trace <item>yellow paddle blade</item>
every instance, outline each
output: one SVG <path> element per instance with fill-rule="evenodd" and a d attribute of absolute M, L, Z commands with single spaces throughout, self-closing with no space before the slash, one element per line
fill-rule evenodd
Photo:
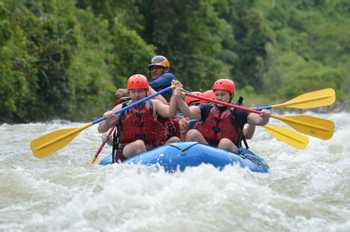
<path fill-rule="evenodd" d="M 295 131 L 290 130 L 290 129 L 274 125 L 265 125 L 264 128 L 273 136 L 279 140 L 283 142 L 298 149 L 304 149 L 307 145 L 309 143 L 309 139 L 305 136 Z"/>
<path fill-rule="evenodd" d="M 331 88 L 327 88 L 327 89 L 320 90 L 311 92 L 301 95 L 286 102 L 281 104 L 272 105 L 272 108 L 280 108 L 284 107 L 289 108 L 306 109 L 310 109 L 324 106 L 328 106 L 334 103 L 336 99 L 335 90 Z"/>
<path fill-rule="evenodd" d="M 48 156 L 52 154 L 66 145 L 83 130 L 94 124 L 90 123 L 78 128 L 66 128 L 53 131 L 32 140 L 31 145 L 31 149 L 33 153 L 34 156 L 38 158 L 43 158 Z"/>
<path fill-rule="evenodd" d="M 326 140 L 330 139 L 333 135 L 335 126 L 334 122 L 329 120 L 319 118 L 307 115 L 298 115 L 282 116 L 278 116 L 272 115 L 271 117 L 282 121 L 292 127 L 296 130 L 302 133 L 321 139 Z"/>
<path fill-rule="evenodd" d="M 94 155 L 91 160 L 91 164 L 94 164 L 96 162 L 97 158 L 97 157 L 98 156 Z"/>

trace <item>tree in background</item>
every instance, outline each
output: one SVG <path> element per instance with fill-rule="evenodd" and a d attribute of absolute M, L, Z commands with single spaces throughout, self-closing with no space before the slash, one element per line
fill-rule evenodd
<path fill-rule="evenodd" d="M 232 55 L 226 56 L 225 63 L 229 63 L 231 66 L 230 75 L 233 79 L 240 87 L 249 86 L 253 87 L 257 91 L 262 91 L 261 86 L 263 82 L 263 76 L 267 68 L 265 62 L 267 54 L 266 49 L 267 44 L 273 42 L 273 33 L 268 26 L 262 14 L 256 7 L 256 0 L 249 0 L 245 1 L 237 0 L 227 0 L 225 1 L 221 1 L 222 4 L 218 6 L 218 10 L 222 18 L 226 20 L 230 27 L 230 29 L 226 35 L 223 42 L 223 49 L 226 54 L 231 53 Z"/>
<path fill-rule="evenodd" d="M 112 106 L 114 89 L 125 86 L 128 75 L 135 73 L 148 74 L 147 65 L 154 54 L 162 54 L 169 58 L 174 72 L 188 90 L 207 90 L 217 78 L 232 78 L 247 99 L 269 101 L 276 98 L 280 101 L 308 91 L 330 86 L 337 90 L 338 99 L 347 99 L 350 95 L 350 54 L 350 33 L 348 29 L 350 22 L 350 3 L 346 0 L 300 0 L 278 1 L 254 0 L 192 0 L 188 1 L 152 0 L 68 0 L 64 1 L 46 0 L 1 0 L 0 8 L 0 121 L 17 122 L 47 120 L 54 118 L 62 118 L 72 120 L 90 120 Z"/>
<path fill-rule="evenodd" d="M 1 64 L 0 95 L 2 99 L 0 107 L 3 120 L 18 121 L 46 120 L 54 117 L 81 120 L 94 117 L 109 107 L 113 101 L 114 84 L 123 85 L 130 71 L 140 71 L 136 69 L 130 69 L 137 61 L 138 66 L 145 69 L 145 65 L 153 52 L 153 47 L 145 44 L 142 39 L 133 31 L 122 25 L 115 24 L 111 28 L 109 21 L 96 16 L 89 11 L 77 8 L 74 1 L 26 1 L 5 1 L 0 5 L 1 19 L 1 57 L 3 61 Z"/>
<path fill-rule="evenodd" d="M 274 33 L 275 42 L 268 47 L 268 54 L 267 59 L 268 65 L 268 69 L 264 74 L 264 79 L 265 89 L 273 88 L 275 97 L 282 98 L 289 98 L 305 91 L 328 87 L 334 87 L 337 91 L 338 99 L 344 99 L 344 96 L 349 96 L 350 92 L 347 87 L 350 83 L 349 73 L 350 69 L 349 45 L 350 35 L 348 30 L 350 11 L 350 3 L 345 0 L 326 1 L 322 0 L 300 0 L 287 2 L 279 1 L 275 1 L 275 4 L 269 6 L 261 4 L 260 8 L 265 14 L 267 21 Z"/>
<path fill-rule="evenodd" d="M 224 19 L 220 18 L 213 5 L 217 1 L 207 0 L 201 0 L 187 1 L 181 0 L 177 1 L 165 0 L 147 0 L 140 2 L 140 13 L 144 15 L 144 30 L 141 34 L 144 39 L 149 43 L 154 45 L 158 54 L 164 55 L 171 61 L 173 69 L 176 75 L 184 84 L 188 89 L 208 89 L 215 79 L 229 76 L 229 69 L 231 68 L 222 61 L 220 55 L 222 51 L 221 44 L 225 30 L 228 26 Z"/>

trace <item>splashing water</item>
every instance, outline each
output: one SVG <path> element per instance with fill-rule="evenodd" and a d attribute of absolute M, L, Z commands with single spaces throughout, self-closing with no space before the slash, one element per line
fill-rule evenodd
<path fill-rule="evenodd" d="M 272 138 L 262 129 L 258 129 L 250 145 L 253 151 L 265 159 L 271 168 L 269 174 L 253 173 L 237 166 L 227 167 L 221 172 L 208 165 L 188 169 L 184 172 L 169 174 L 160 170 L 139 166 L 113 165 L 106 166 L 90 165 L 90 159 L 99 145 L 100 139 L 94 126 L 82 132 L 67 146 L 52 156 L 42 160 L 33 157 L 30 150 L 30 143 L 33 138 L 49 131 L 66 127 L 78 127 L 82 124 L 60 121 L 53 121 L 49 123 L 40 123 L 11 125 L 5 124 L 0 126 L 1 145 L 0 158 L 0 231 L 173 231 L 320 231 L 350 231 L 350 145 L 346 141 L 350 134 L 350 113 L 316 115 L 336 122 L 336 132 L 330 141 L 311 139 L 308 147 L 303 150 L 296 150 Z M 109 153 L 111 148 L 106 147 L 101 157 Z"/>

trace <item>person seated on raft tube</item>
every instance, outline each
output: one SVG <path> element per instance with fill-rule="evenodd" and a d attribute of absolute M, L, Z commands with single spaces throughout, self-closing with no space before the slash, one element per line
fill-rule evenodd
<path fill-rule="evenodd" d="M 167 121 L 162 122 L 167 134 L 166 139 L 166 144 L 174 143 L 178 142 L 185 141 L 185 137 L 187 130 L 188 132 L 189 124 L 189 119 L 188 117 L 180 116 L 176 116 L 176 117 L 169 119 L 165 120 Z M 107 133 L 103 133 L 101 137 L 103 143 L 105 140 L 107 144 L 112 146 L 113 139 L 113 135 L 112 134 L 108 137 L 107 138 Z"/>
<path fill-rule="evenodd" d="M 171 72 L 170 71 L 170 63 L 168 59 L 164 56 L 160 55 L 155 55 L 157 56 L 152 57 L 151 62 L 148 66 L 148 67 L 150 71 L 152 80 L 149 83 L 151 92 L 158 91 L 165 88 L 170 86 L 172 82 L 172 81 L 177 80 L 176 79 L 175 75 Z M 128 90 L 123 88 L 120 88 L 116 90 L 115 94 L 116 98 L 119 98 L 127 96 L 128 92 Z M 162 94 L 162 95 L 168 103 L 170 101 L 171 93 L 171 91 L 167 92 Z"/>
<path fill-rule="evenodd" d="M 174 118 L 170 119 L 166 126 L 168 134 L 166 144 L 175 143 L 183 141 L 185 141 L 185 136 L 188 130 L 189 126 L 189 121 L 188 117 L 181 116 L 177 116 Z"/>
<path fill-rule="evenodd" d="M 170 143 L 178 141 L 180 141 L 180 139 L 175 137 L 176 136 L 181 132 L 177 131 L 179 130 L 185 126 L 184 121 L 184 120 L 177 121 L 179 120 L 175 119 L 174 119 L 170 118 L 172 119 L 160 119 L 161 122 L 165 124 L 163 125 L 168 128 L 168 136 L 169 140 L 165 143 Z M 115 101 L 114 107 L 118 105 L 130 100 L 129 94 L 127 89 L 119 88 L 115 93 L 116 98 Z M 102 142 L 106 142 L 108 145 L 112 145 L 113 137 L 114 132 L 108 136 L 109 133 L 102 133 L 101 138 Z M 154 97 L 154 99 L 157 99 L 167 104 L 169 103 L 165 100 L 165 98 L 160 95 Z M 150 86 L 148 91 L 147 96 L 152 95 L 156 93 Z M 115 133 L 117 128 L 114 128 Z M 125 89 L 128 92 L 124 92 Z M 183 129 L 180 130 L 183 131 Z"/>
<path fill-rule="evenodd" d="M 153 94 L 162 89 L 171 86 L 172 81 L 176 80 L 175 75 L 170 72 L 170 63 L 167 58 L 161 55 L 157 55 L 151 58 L 151 62 L 148 66 L 151 73 L 152 80 L 149 84 L 149 90 L 148 94 Z M 168 128 L 168 139 L 166 143 L 170 143 L 177 142 L 181 141 L 181 137 L 184 137 L 185 130 L 187 130 L 187 124 L 188 120 L 176 118 L 167 120 L 163 119 L 159 120 L 164 124 L 163 126 Z M 124 88 L 120 88 L 115 91 L 114 95 L 116 96 L 115 105 L 119 104 L 122 100 L 129 97 L 128 90 Z M 167 104 L 170 99 L 171 91 L 159 95 L 154 98 L 157 99 Z M 102 136 L 102 141 L 107 140 L 110 145 L 112 137 L 109 138 L 105 135 Z"/>
<path fill-rule="evenodd" d="M 195 126 L 197 122 L 197 120 L 191 120 L 190 121 L 188 117 L 179 116 L 179 115 L 174 118 L 167 121 L 165 126 L 168 128 L 168 139 L 166 143 L 166 144 L 179 142 L 187 140 L 185 138 L 187 131 Z M 209 102 L 188 96 L 186 95 L 184 100 L 188 106 L 197 106 L 204 103 L 209 103 Z M 253 136 L 255 130 L 255 126 L 250 124 L 246 123 L 243 129 L 243 133 L 246 139 L 251 139 Z M 199 96 L 202 96 L 210 98 L 214 98 L 214 92 L 211 90 L 203 94 L 201 92 L 197 91 L 191 92 L 191 94 Z"/>
<path fill-rule="evenodd" d="M 169 105 L 165 104 L 161 101 L 157 99 L 151 99 L 140 105 L 130 109 L 126 112 L 117 115 L 113 115 L 114 112 L 122 108 L 125 104 L 119 104 L 110 111 L 105 112 L 104 115 L 107 119 L 98 125 L 98 130 L 100 134 L 105 132 L 115 124 L 117 128 L 118 145 L 117 150 L 122 160 L 143 152 L 166 143 L 166 130 L 157 119 L 158 116 L 165 118 L 170 118 L 175 116 L 176 114 L 177 103 L 182 101 L 177 101 L 177 98 L 182 98 L 181 90 L 182 86 L 181 82 L 176 81 L 174 90 Z M 128 91 L 131 99 L 129 103 L 131 103 L 146 97 L 149 89 L 148 79 L 144 75 L 136 74 L 129 77 L 127 85 Z M 184 101 L 182 99 L 183 105 L 185 105 Z M 183 108 L 181 105 L 179 108 Z"/>
<path fill-rule="evenodd" d="M 194 120 L 190 121 L 188 117 L 184 117 L 183 115 L 178 115 L 174 118 L 173 118 L 166 122 L 166 126 L 168 129 L 168 139 L 166 143 L 168 144 L 170 143 L 174 143 L 178 142 L 185 141 L 185 136 L 189 128 L 189 127 L 194 125 L 196 121 Z M 184 100 L 188 106 L 196 105 L 200 105 L 200 101 L 196 98 L 190 97 L 191 96 L 186 96 L 185 95 Z M 191 92 L 191 94 L 197 95 L 201 95 L 201 92 Z M 182 111 L 184 110 L 179 110 Z"/>
<path fill-rule="evenodd" d="M 254 125 L 247 123 L 245 125 L 244 123 L 243 131 L 244 139 L 251 139 L 253 136 L 255 132 L 255 125 Z M 194 98 L 187 96 L 186 96 L 185 99 L 185 101 L 189 107 L 190 106 L 193 105 L 206 104 L 211 103 L 205 100 L 191 101 Z M 209 90 L 202 92 L 204 93 L 196 92 L 192 92 L 192 94 L 198 95 L 203 97 L 213 99 L 215 98 L 215 94 L 213 90 L 211 89 Z M 191 121 L 188 127 L 190 128 L 194 127 L 190 124 L 193 123 L 193 120 Z M 247 143 L 246 146 L 248 146 Z M 186 100 L 187 99 L 187 102 Z"/>
<path fill-rule="evenodd" d="M 239 152 L 238 146 L 239 146 L 244 124 L 248 123 L 254 125 L 263 125 L 267 124 L 271 115 L 269 111 L 262 111 L 262 115 L 252 113 L 248 113 L 237 109 L 233 109 L 219 104 L 212 104 L 202 104 L 199 106 L 192 106 L 189 108 L 191 117 L 200 121 L 200 123 L 196 124 L 195 128 L 188 131 L 186 135 L 186 141 L 196 141 L 203 144 L 206 144 L 236 153 Z M 233 81 L 228 79 L 220 79 L 215 81 L 212 87 L 215 95 L 215 99 L 221 101 L 230 102 L 234 96 L 235 92 L 235 85 Z"/>
<path fill-rule="evenodd" d="M 174 143 L 178 142 L 185 141 L 185 136 L 188 130 L 190 125 L 189 126 L 190 121 L 188 117 L 184 117 L 183 115 L 178 115 L 174 118 L 173 118 L 166 122 L 166 126 L 168 129 L 168 139 L 166 143 L 168 144 L 170 143 Z M 188 106 L 195 105 L 199 105 L 200 103 L 198 99 L 188 96 L 184 96 L 184 100 Z M 197 95 L 201 95 L 201 92 L 191 92 L 191 94 Z M 195 124 L 192 121 L 191 124 Z"/>

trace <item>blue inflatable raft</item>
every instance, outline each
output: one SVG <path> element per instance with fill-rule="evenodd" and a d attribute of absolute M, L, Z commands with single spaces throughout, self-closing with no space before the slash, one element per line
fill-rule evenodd
<path fill-rule="evenodd" d="M 147 152 L 141 154 L 128 159 L 122 162 L 128 164 L 140 164 L 149 166 L 158 165 L 168 172 L 174 172 L 178 170 L 183 171 L 187 167 L 194 167 L 203 164 L 210 164 L 219 169 L 223 169 L 225 166 L 237 164 L 254 172 L 267 173 L 270 169 L 263 159 L 259 157 L 247 149 L 241 148 L 239 154 L 232 153 L 224 150 L 215 148 L 194 142 L 182 142 L 180 143 L 176 143 L 164 145 Z M 107 165 L 112 163 L 112 156 L 109 155 L 100 162 L 101 165 Z"/>

